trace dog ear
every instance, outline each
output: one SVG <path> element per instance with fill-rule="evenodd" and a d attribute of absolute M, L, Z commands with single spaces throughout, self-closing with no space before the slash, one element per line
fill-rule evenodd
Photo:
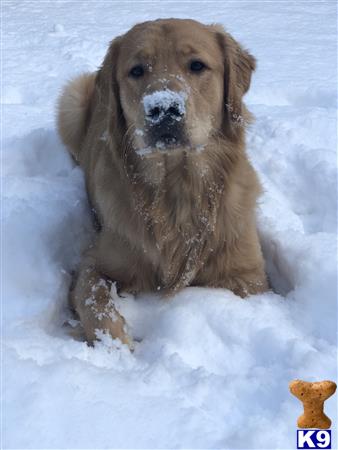
<path fill-rule="evenodd" d="M 222 49 L 224 57 L 224 99 L 225 115 L 227 119 L 227 123 L 232 130 L 238 125 L 242 125 L 251 119 L 243 103 L 242 98 L 249 88 L 251 80 L 251 76 L 256 67 L 256 59 L 246 50 L 228 33 L 221 26 L 215 25 L 214 30 L 216 31 L 217 37 Z"/>
<path fill-rule="evenodd" d="M 97 74 L 96 83 L 100 103 L 104 109 L 104 116 L 107 121 L 107 130 L 111 136 L 118 137 L 122 136 L 125 126 L 125 122 L 120 100 L 119 85 L 117 79 L 117 70 L 121 37 L 117 37 L 111 42 L 103 62 Z"/>

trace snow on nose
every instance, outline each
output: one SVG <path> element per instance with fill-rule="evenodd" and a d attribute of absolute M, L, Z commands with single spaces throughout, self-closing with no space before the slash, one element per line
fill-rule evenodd
<path fill-rule="evenodd" d="M 169 116 L 172 120 L 180 121 L 185 114 L 185 104 L 187 96 L 186 92 L 182 91 L 178 92 L 166 89 L 152 92 L 152 93 L 144 96 L 142 101 L 144 108 L 146 120 L 154 124 L 161 122 L 164 118 Z"/>

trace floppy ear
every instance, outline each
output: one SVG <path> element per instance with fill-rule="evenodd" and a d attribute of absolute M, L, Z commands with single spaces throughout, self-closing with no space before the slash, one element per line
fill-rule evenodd
<path fill-rule="evenodd" d="M 251 80 L 251 76 L 256 67 L 256 59 L 246 50 L 228 33 L 220 26 L 215 26 L 217 37 L 222 49 L 224 57 L 224 98 L 225 114 L 231 127 L 235 125 L 243 125 L 248 119 L 248 113 L 243 104 L 242 98 L 249 88 Z"/>
<path fill-rule="evenodd" d="M 117 36 L 110 44 L 109 48 L 102 64 L 97 74 L 96 83 L 100 103 L 104 109 L 104 114 L 107 121 L 107 129 L 110 135 L 118 138 L 122 136 L 125 128 L 125 121 L 120 101 L 119 87 L 116 74 L 117 70 L 120 42 L 121 38 Z"/>

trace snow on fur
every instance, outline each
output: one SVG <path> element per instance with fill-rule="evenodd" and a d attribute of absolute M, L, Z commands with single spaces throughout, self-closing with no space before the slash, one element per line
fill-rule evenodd
<path fill-rule="evenodd" d="M 175 120 L 180 121 L 182 116 L 185 114 L 185 102 L 187 97 L 187 93 L 183 91 L 176 92 L 169 89 L 165 89 L 161 90 L 155 91 L 150 94 L 144 96 L 142 100 L 147 120 L 154 123 L 160 122 L 167 111 L 172 107 L 173 107 L 178 111 L 179 115 L 172 114 L 171 117 Z M 156 108 L 158 112 L 156 115 L 151 115 L 155 108 Z"/>

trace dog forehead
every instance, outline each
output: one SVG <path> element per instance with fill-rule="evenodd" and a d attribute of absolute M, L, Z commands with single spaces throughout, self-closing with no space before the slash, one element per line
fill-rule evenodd
<path fill-rule="evenodd" d="M 124 35 L 121 44 L 121 50 L 131 56 L 137 56 L 145 58 L 155 57 L 165 50 L 168 54 L 172 51 L 185 55 L 188 55 L 202 50 L 209 51 L 216 47 L 216 40 L 212 31 L 207 26 L 195 21 L 187 19 L 158 19 L 160 20 L 146 22 L 136 25 Z"/>

